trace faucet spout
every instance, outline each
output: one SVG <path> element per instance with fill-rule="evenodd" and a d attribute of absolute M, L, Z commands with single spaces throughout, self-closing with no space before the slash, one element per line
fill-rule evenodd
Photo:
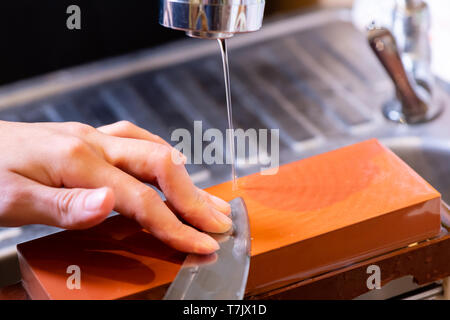
<path fill-rule="evenodd" d="M 240 33 L 256 31 L 260 29 L 262 25 L 265 4 L 265 0 L 160 0 L 160 24 L 169 28 L 185 31 L 188 36 L 207 39 L 223 39 L 232 37 L 235 33 Z"/>

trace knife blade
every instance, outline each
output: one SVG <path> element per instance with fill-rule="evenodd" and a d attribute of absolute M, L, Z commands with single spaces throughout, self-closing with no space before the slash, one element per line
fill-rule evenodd
<path fill-rule="evenodd" d="M 247 209 L 242 198 L 237 198 L 230 201 L 231 209 L 231 217 L 233 221 L 233 227 L 228 233 L 219 235 L 211 234 L 220 244 L 220 248 L 217 252 L 210 255 L 206 255 L 189 254 L 183 263 L 180 270 L 164 296 L 164 300 L 239 300 L 243 299 L 249 271 L 250 261 L 250 252 L 251 244 L 249 223 Z"/>

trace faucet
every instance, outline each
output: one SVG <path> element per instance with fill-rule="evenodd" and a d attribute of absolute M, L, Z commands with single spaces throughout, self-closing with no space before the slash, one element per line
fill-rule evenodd
<path fill-rule="evenodd" d="M 240 33 L 256 31 L 260 29 L 262 25 L 265 4 L 265 0 L 160 0 L 160 24 L 169 28 L 185 31 L 188 36 L 206 39 L 224 39 L 232 37 L 235 33 Z"/>
<path fill-rule="evenodd" d="M 368 34 L 369 44 L 395 85 L 396 91 L 396 98 L 387 102 L 382 110 L 386 118 L 392 121 L 409 124 L 421 123 L 429 121 L 437 117 L 443 109 L 433 98 L 433 90 L 434 82 L 431 70 L 431 52 L 428 34 L 430 23 L 429 10 L 427 4 L 422 0 L 396 0 L 395 8 L 393 14 L 392 32 L 386 28 L 369 27 Z"/>

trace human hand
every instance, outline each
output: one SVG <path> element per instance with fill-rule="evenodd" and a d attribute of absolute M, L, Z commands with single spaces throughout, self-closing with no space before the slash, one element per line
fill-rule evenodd
<path fill-rule="evenodd" d="M 201 230 L 214 233 L 222 233 L 228 231 L 231 225 L 229 204 L 194 186 L 183 164 L 173 161 L 173 153 L 179 153 L 159 137 L 128 122 L 124 121 L 96 129 L 79 123 L 17 123 L 0 121 L 0 149 L 2 153 L 0 160 L 0 226 L 19 226 L 29 224 L 44 224 L 69 229 L 83 229 L 91 227 L 103 221 L 113 209 L 125 216 L 136 220 L 140 225 L 162 241 L 181 251 L 206 254 L 216 251 L 219 247 L 213 238 L 180 221 L 177 216 Z M 143 183 L 150 183 L 160 189 L 168 200 L 166 205 L 155 190 Z"/>

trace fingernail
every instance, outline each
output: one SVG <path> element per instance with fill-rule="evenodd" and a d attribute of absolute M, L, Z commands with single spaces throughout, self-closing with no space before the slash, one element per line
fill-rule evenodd
<path fill-rule="evenodd" d="M 223 200 L 215 196 L 211 195 L 209 195 L 210 198 L 213 203 L 217 208 L 219 210 L 223 212 L 223 213 L 227 213 L 231 212 L 231 208 L 230 204 Z"/>
<path fill-rule="evenodd" d="M 203 246 L 206 251 L 210 252 L 214 252 L 219 250 L 220 248 L 219 243 L 210 237 L 208 235 L 203 242 Z"/>
<path fill-rule="evenodd" d="M 221 212 L 213 208 L 212 207 L 213 214 L 214 212 L 214 217 L 220 226 L 220 231 L 218 232 L 225 232 L 229 230 L 231 228 L 232 224 L 232 220 Z"/>
<path fill-rule="evenodd" d="M 105 199 L 107 191 L 107 188 L 104 188 L 97 190 L 90 193 L 85 200 L 85 209 L 88 211 L 95 211 L 99 209 L 102 205 Z"/>

